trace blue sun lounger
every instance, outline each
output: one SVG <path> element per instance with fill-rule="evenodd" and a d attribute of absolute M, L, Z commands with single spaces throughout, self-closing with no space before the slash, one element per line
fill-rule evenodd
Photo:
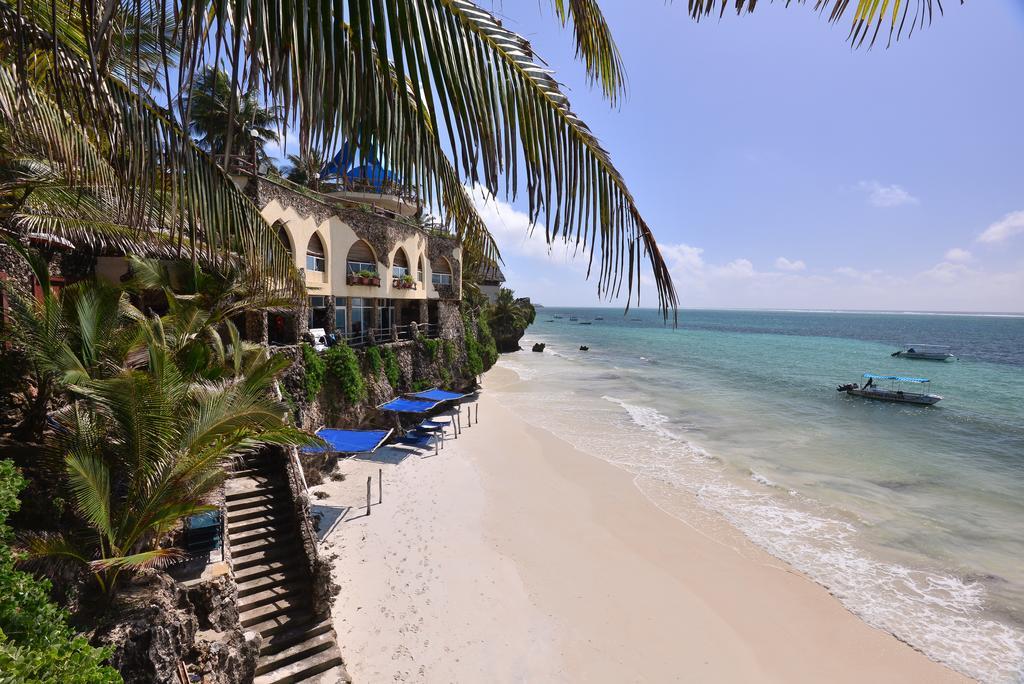
<path fill-rule="evenodd" d="M 417 448 L 426 448 L 430 446 L 433 436 L 427 433 L 419 432 L 415 430 L 410 430 L 405 436 L 398 438 L 398 442 L 410 446 Z"/>

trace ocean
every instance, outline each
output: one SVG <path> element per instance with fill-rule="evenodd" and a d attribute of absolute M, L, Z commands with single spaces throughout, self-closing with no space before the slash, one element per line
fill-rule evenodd
<path fill-rule="evenodd" d="M 499 363 L 530 381 L 504 398 L 528 421 L 634 474 L 638 487 L 670 513 L 672 497 L 693 496 L 711 514 L 721 515 L 758 545 L 826 587 L 853 613 L 959 671 L 985 682 L 1024 682 L 1024 316 L 771 311 L 680 311 L 679 327 L 666 326 L 656 311 L 544 307 L 522 341 L 524 351 L 503 356 Z M 934 408 L 892 404 L 838 394 L 835 385 L 860 381 L 863 372 L 930 377 L 929 391 L 944 396 Z M 908 342 L 949 344 L 959 360 L 939 362 L 894 358 L 889 354 Z M 548 345 L 542 355 L 528 350 L 538 341 Z M 591 326 L 569 321 L 572 314 Z"/>

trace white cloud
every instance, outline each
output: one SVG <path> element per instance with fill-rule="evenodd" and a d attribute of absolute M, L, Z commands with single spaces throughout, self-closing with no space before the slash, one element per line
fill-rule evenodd
<path fill-rule="evenodd" d="M 887 208 L 911 204 L 917 204 L 919 200 L 902 187 L 896 184 L 888 185 L 883 185 L 876 180 L 858 182 L 858 188 L 866 193 L 868 203 L 876 207 Z"/>
<path fill-rule="evenodd" d="M 972 260 L 972 255 L 970 251 L 956 247 L 955 247 L 948 250 L 945 254 L 945 260 L 949 262 L 966 262 Z"/>
<path fill-rule="evenodd" d="M 791 260 L 781 256 L 776 259 L 775 264 L 777 270 L 791 272 L 796 272 L 805 270 L 806 266 L 805 262 L 802 260 Z"/>
<path fill-rule="evenodd" d="M 739 258 L 723 266 L 713 268 L 714 275 L 727 278 L 744 279 L 749 279 L 758 275 L 753 266 L 751 261 L 744 258 Z"/>
<path fill-rule="evenodd" d="M 922 276 L 946 284 L 951 284 L 965 276 L 973 273 L 968 267 L 961 263 L 952 263 L 948 261 L 944 261 L 922 273 Z"/>
<path fill-rule="evenodd" d="M 559 241 L 550 246 L 546 242 L 543 226 L 535 226 L 531 224 L 528 214 L 517 209 L 501 199 L 496 198 L 481 186 L 476 185 L 468 189 L 470 196 L 480 215 L 497 242 L 502 254 L 513 254 L 563 264 L 575 262 L 584 270 L 590 255 L 589 250 Z"/>
<path fill-rule="evenodd" d="M 990 225 L 977 239 L 979 242 L 992 243 L 1001 242 L 1017 234 L 1024 232 L 1024 211 L 1016 211 L 1008 214 L 998 221 Z"/>

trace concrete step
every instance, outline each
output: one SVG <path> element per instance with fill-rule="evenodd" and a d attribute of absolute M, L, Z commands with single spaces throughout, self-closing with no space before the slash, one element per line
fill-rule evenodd
<path fill-rule="evenodd" d="M 328 649 L 336 644 L 333 631 L 328 630 L 319 633 L 310 635 L 303 641 L 272 654 L 260 655 L 255 673 L 258 676 L 283 667 Z"/>
<path fill-rule="evenodd" d="M 263 516 L 258 515 L 253 517 L 246 516 L 242 521 L 233 519 L 229 515 L 227 529 L 229 539 L 236 538 L 238 534 L 252 532 L 261 529 L 271 527 L 276 527 L 293 524 L 294 516 L 291 511 L 272 511 Z"/>
<path fill-rule="evenodd" d="M 264 565 L 271 561 L 288 558 L 294 562 L 302 553 L 301 546 L 295 541 L 282 544 L 266 544 L 263 548 L 255 550 L 238 558 L 234 558 L 234 550 L 232 546 L 233 565 L 236 574 L 249 568 Z"/>
<path fill-rule="evenodd" d="M 343 664 L 339 664 L 321 673 L 299 680 L 304 684 L 352 684 L 352 680 Z"/>
<path fill-rule="evenodd" d="M 239 527 L 241 523 L 245 523 L 257 518 L 273 518 L 292 514 L 292 509 L 284 502 L 275 501 L 268 504 L 266 503 L 259 506 L 248 508 L 244 510 L 233 510 L 229 508 L 227 515 L 229 529 Z"/>
<path fill-rule="evenodd" d="M 252 495 L 242 499 L 227 501 L 227 510 L 230 515 L 239 512 L 249 511 L 250 509 L 271 507 L 281 502 L 283 498 L 275 493 L 266 494 L 257 492 Z"/>
<path fill-rule="evenodd" d="M 265 477 L 262 470 L 243 467 L 233 471 L 227 476 L 231 479 L 250 478 L 263 476 Z"/>
<path fill-rule="evenodd" d="M 265 638 L 270 637 L 288 631 L 307 627 L 313 625 L 315 621 L 311 607 L 307 606 L 287 613 L 270 618 L 264 621 L 250 625 L 247 629 L 259 632 Z"/>
<path fill-rule="evenodd" d="M 225 496 L 226 501 L 230 503 L 255 497 L 262 495 L 286 495 L 286 489 L 282 483 L 268 482 L 257 482 L 254 487 L 250 488 L 231 489 Z"/>
<path fill-rule="evenodd" d="M 243 614 L 263 605 L 289 598 L 305 593 L 308 588 L 308 584 L 295 581 L 273 584 L 264 589 L 253 592 L 243 597 L 239 596 L 238 605 L 239 614 Z"/>
<path fill-rule="evenodd" d="M 295 568 L 290 568 L 285 571 L 280 570 L 268 573 L 254 575 L 245 580 L 239 580 L 236 574 L 237 585 L 240 599 L 275 588 L 282 585 L 305 580 L 305 571 L 299 573 Z"/>
<path fill-rule="evenodd" d="M 239 548 L 243 545 L 264 539 L 273 537 L 292 536 L 296 534 L 295 527 L 291 518 L 286 518 L 277 523 L 272 523 L 259 527 L 232 533 L 229 529 L 228 535 L 228 539 L 233 549 Z"/>
<path fill-rule="evenodd" d="M 239 560 L 246 556 L 266 548 L 284 545 L 293 545 L 297 543 L 297 534 L 291 530 L 282 527 L 275 532 L 255 535 L 244 542 L 239 542 L 229 536 L 229 540 L 232 557 Z"/>
<path fill-rule="evenodd" d="M 302 643 L 316 636 L 323 634 L 330 634 L 333 638 L 334 634 L 331 619 L 326 619 L 305 625 L 298 628 L 279 633 L 263 640 L 260 651 L 260 658 L 269 657 Z"/>
<path fill-rule="evenodd" d="M 242 627 L 248 628 L 285 615 L 310 611 L 308 596 L 299 595 L 289 598 L 285 598 L 259 606 L 240 614 Z"/>
<path fill-rule="evenodd" d="M 305 578 L 305 571 L 303 567 L 304 561 L 293 554 L 291 558 L 273 559 L 259 565 L 247 567 L 241 570 L 236 569 L 235 574 L 236 581 L 241 585 L 264 576 L 280 573 L 288 573 L 289 578 L 297 580 Z"/>
<path fill-rule="evenodd" d="M 297 682 L 307 681 L 312 677 L 344 664 L 340 652 L 336 644 L 326 649 L 285 667 L 257 676 L 254 680 L 254 684 L 291 684 Z"/>

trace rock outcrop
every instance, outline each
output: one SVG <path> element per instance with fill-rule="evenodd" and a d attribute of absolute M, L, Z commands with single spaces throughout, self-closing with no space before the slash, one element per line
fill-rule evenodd
<path fill-rule="evenodd" d="M 546 346 L 545 343 L 535 343 L 532 347 L 532 351 L 535 352 L 543 352 Z"/>

